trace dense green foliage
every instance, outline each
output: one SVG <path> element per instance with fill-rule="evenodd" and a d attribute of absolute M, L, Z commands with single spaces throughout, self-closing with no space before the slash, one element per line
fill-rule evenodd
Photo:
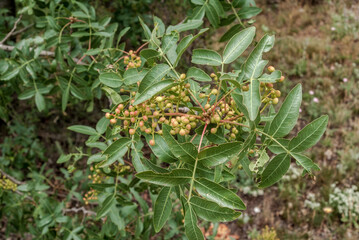
<path fill-rule="evenodd" d="M 44 164 L 36 165 L 32 160 L 45 159 L 41 154 L 43 147 L 38 144 L 31 128 L 16 126 L 9 126 L 16 134 L 16 138 L 6 138 L 2 146 L 3 151 L 0 163 L 3 178 L 1 186 L 2 215 L 7 219 L 6 235 L 20 229 L 20 233 L 28 233 L 37 238 L 95 239 L 148 239 L 158 234 L 159 238 L 205 239 L 198 225 L 199 218 L 205 222 L 225 222 L 237 219 L 247 207 L 230 184 L 242 170 L 262 188 L 268 187 L 279 181 L 289 169 L 291 160 L 303 168 L 303 176 L 320 168 L 302 153 L 318 142 L 326 129 L 329 117 L 323 116 L 311 122 L 292 138 L 287 137 L 296 124 L 302 99 L 302 89 L 300 84 L 293 88 L 277 110 L 272 106 L 278 104 L 281 92 L 274 88 L 284 81 L 282 73 L 271 66 L 263 73 L 268 62 L 262 56 L 274 47 L 274 35 L 265 35 L 255 43 L 256 28 L 249 25 L 254 21 L 242 22 L 261 12 L 251 1 L 192 1 L 189 17 L 177 25 L 166 26 L 158 16 L 147 24 L 139 17 L 139 22 L 143 29 L 144 39 L 136 50 L 128 50 L 122 39 L 132 30 L 128 27 L 121 29 L 110 17 L 98 18 L 94 7 L 77 1 L 53 2 L 25 2 L 18 14 L 40 34 L 30 34 L 18 42 L 11 41 L 11 35 L 4 35 L 5 42 L 1 41 L 0 80 L 2 97 L 1 118 L 7 122 L 13 117 L 8 106 L 15 94 L 19 100 L 32 100 L 40 113 L 51 114 L 51 109 L 60 109 L 64 115 L 69 108 L 83 103 L 87 112 L 94 111 L 96 102 L 110 100 L 103 115 L 94 126 L 70 125 L 69 130 L 89 136 L 84 146 L 79 147 L 76 153 L 62 154 L 56 163 L 67 168 L 60 168 L 62 175 L 55 186 L 49 179 L 54 170 Z M 190 46 L 209 29 L 202 27 L 207 18 L 213 28 L 233 24 L 221 39 L 226 44 L 222 52 L 202 48 L 192 50 L 191 66 L 182 60 Z M 13 141 L 27 151 L 11 158 Z M 241 55 L 250 48 L 248 56 Z M 11 22 L 19 24 L 14 17 Z M 242 56 L 243 61 L 237 61 Z"/>

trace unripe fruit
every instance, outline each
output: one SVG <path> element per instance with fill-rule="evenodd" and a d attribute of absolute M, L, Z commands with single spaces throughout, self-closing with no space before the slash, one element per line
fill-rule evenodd
<path fill-rule="evenodd" d="M 133 54 L 133 50 L 130 50 L 129 53 L 129 55 L 132 55 Z"/>
<path fill-rule="evenodd" d="M 186 83 L 188 84 L 185 84 L 185 88 L 189 89 L 190 87 L 190 83 Z"/>
<path fill-rule="evenodd" d="M 117 108 L 121 110 L 125 109 L 124 108 L 124 105 L 123 104 L 119 104 Z"/>
<path fill-rule="evenodd" d="M 211 77 L 213 78 L 217 76 L 216 75 L 215 73 L 211 73 L 210 76 Z"/>
<path fill-rule="evenodd" d="M 111 119 L 110 122 L 112 124 L 116 124 L 117 123 L 117 119 Z"/>
<path fill-rule="evenodd" d="M 127 120 L 124 121 L 124 126 L 128 126 L 129 125 L 129 121 Z"/>
<path fill-rule="evenodd" d="M 278 90 L 276 90 L 275 93 L 276 96 L 279 97 L 281 96 L 281 92 Z"/>
<path fill-rule="evenodd" d="M 139 124 L 140 127 L 143 127 L 144 125 L 144 121 L 140 121 Z"/>
<path fill-rule="evenodd" d="M 272 89 L 273 88 L 273 84 L 271 83 L 266 83 L 267 88 Z"/>
<path fill-rule="evenodd" d="M 173 100 L 175 99 L 175 95 L 170 95 L 170 99 Z"/>
<path fill-rule="evenodd" d="M 131 123 L 135 123 L 136 121 L 137 120 L 133 117 L 130 119 Z"/>
<path fill-rule="evenodd" d="M 175 135 L 176 134 L 175 130 L 171 130 L 170 133 L 171 135 Z"/>
<path fill-rule="evenodd" d="M 153 112 L 153 116 L 156 117 L 160 116 L 159 115 L 159 113 L 160 112 L 157 111 Z"/>
<path fill-rule="evenodd" d="M 275 68 L 273 66 L 269 66 L 268 69 L 269 72 L 271 73 L 275 71 Z"/>
<path fill-rule="evenodd" d="M 217 95 L 218 94 L 218 90 L 216 89 L 214 89 L 210 92 L 214 95 Z"/>
<path fill-rule="evenodd" d="M 128 117 L 130 114 L 128 110 L 125 110 L 124 115 L 124 116 Z"/>
<path fill-rule="evenodd" d="M 151 128 L 156 128 L 157 127 L 157 123 L 155 122 L 153 122 L 151 126 L 153 127 Z"/>
<path fill-rule="evenodd" d="M 214 118 L 213 116 L 215 122 L 218 122 L 216 123 L 220 122 L 221 118 L 217 113 L 215 116 L 214 114 Z"/>
<path fill-rule="evenodd" d="M 165 117 L 161 117 L 159 120 L 159 122 L 163 123 L 164 121 L 165 123 L 166 118 Z"/>
<path fill-rule="evenodd" d="M 272 101 L 273 104 L 278 104 L 279 100 L 278 98 L 274 98 Z"/>
<path fill-rule="evenodd" d="M 186 135 L 186 131 L 183 129 L 182 128 L 179 132 L 180 135 L 182 136 Z"/>
<path fill-rule="evenodd" d="M 157 133 L 158 134 L 162 135 L 164 133 L 162 132 L 164 131 L 161 130 L 157 131 Z"/>
<path fill-rule="evenodd" d="M 187 96 L 186 95 L 183 99 L 184 102 L 189 102 L 190 100 L 191 99 Z"/>
<path fill-rule="evenodd" d="M 163 97 L 159 96 L 157 97 L 156 98 L 157 103 L 158 102 L 162 102 L 163 101 Z"/>
<path fill-rule="evenodd" d="M 174 105 L 172 103 L 167 103 L 166 108 L 170 108 Z"/>
<path fill-rule="evenodd" d="M 106 113 L 105 116 L 108 120 L 109 119 L 111 118 L 111 114 L 110 113 Z"/>
<path fill-rule="evenodd" d="M 194 128 L 198 125 L 194 122 L 191 122 L 190 124 L 192 128 Z"/>
<path fill-rule="evenodd" d="M 186 78 L 186 74 L 182 73 L 180 76 L 181 80 L 184 80 Z"/>
<path fill-rule="evenodd" d="M 135 133 L 135 129 L 129 129 L 129 133 L 130 135 L 134 135 Z"/>
<path fill-rule="evenodd" d="M 132 110 L 130 113 L 130 116 L 134 116 L 135 114 Z"/>
<path fill-rule="evenodd" d="M 152 138 L 149 142 L 150 145 L 153 146 L 155 145 L 155 140 L 153 139 Z"/>
<path fill-rule="evenodd" d="M 245 92 L 249 90 L 249 86 L 244 85 L 243 87 L 242 85 L 242 91 L 246 91 Z"/>
<path fill-rule="evenodd" d="M 132 106 L 133 105 L 129 106 L 129 111 L 134 111 L 136 109 Z"/>
<path fill-rule="evenodd" d="M 206 110 L 210 108 L 211 106 L 211 105 L 207 103 L 204 107 Z"/>
<path fill-rule="evenodd" d="M 203 93 L 200 93 L 199 96 L 201 98 L 205 98 L 207 96 Z"/>
<path fill-rule="evenodd" d="M 150 134 L 152 130 L 150 128 L 146 128 L 148 129 L 145 129 L 145 132 L 148 134 Z"/>
<path fill-rule="evenodd" d="M 279 81 L 279 82 L 283 82 L 285 79 L 284 75 L 283 77 L 282 75 Z"/>
<path fill-rule="evenodd" d="M 148 121 L 148 117 L 147 116 L 143 116 L 143 120 L 146 121 Z"/>
<path fill-rule="evenodd" d="M 191 116 L 189 118 L 190 121 L 195 121 L 197 119 L 195 117 Z"/>
<path fill-rule="evenodd" d="M 212 128 L 211 131 L 212 134 L 215 134 L 217 132 L 217 128 Z"/>
<path fill-rule="evenodd" d="M 236 138 L 236 135 L 233 133 L 232 132 L 230 136 L 233 138 Z"/>

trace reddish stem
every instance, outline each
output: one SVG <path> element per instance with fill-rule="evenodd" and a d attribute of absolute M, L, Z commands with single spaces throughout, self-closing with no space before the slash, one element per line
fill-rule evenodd
<path fill-rule="evenodd" d="M 199 144 L 198 150 L 198 154 L 200 152 L 201 146 L 204 136 L 206 129 L 208 124 L 206 123 L 203 130 Z"/>

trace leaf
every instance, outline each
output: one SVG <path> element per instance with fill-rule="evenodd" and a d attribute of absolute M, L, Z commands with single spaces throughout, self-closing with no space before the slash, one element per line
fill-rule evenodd
<path fill-rule="evenodd" d="M 1 80 L 6 81 L 7 81 L 13 78 L 19 73 L 20 69 L 18 68 L 14 68 L 14 69 L 8 72 L 1 77 Z"/>
<path fill-rule="evenodd" d="M 99 77 L 100 82 L 107 86 L 112 88 L 116 88 L 120 87 L 123 83 L 123 79 L 122 79 L 121 75 L 120 75 L 116 73 L 109 72 L 105 73 L 101 73 Z"/>
<path fill-rule="evenodd" d="M 230 143 L 225 143 L 214 147 L 210 147 L 205 149 L 199 153 L 198 158 L 199 162 L 200 162 L 205 166 L 210 167 L 218 165 L 226 162 L 231 159 L 229 158 L 236 154 L 241 150 L 240 143 L 238 142 L 232 142 Z"/>
<path fill-rule="evenodd" d="M 195 39 L 196 39 L 202 34 L 208 30 L 208 28 L 207 28 L 199 30 L 199 33 L 194 36 L 192 34 L 185 37 L 181 40 L 176 49 L 177 57 L 173 65 L 175 67 L 177 66 L 182 56 L 185 51 Z"/>
<path fill-rule="evenodd" d="M 256 29 L 255 27 L 250 27 L 241 31 L 233 36 L 229 41 L 224 50 L 223 55 L 223 63 L 228 64 L 236 60 L 247 48 L 251 43 L 255 35 Z"/>
<path fill-rule="evenodd" d="M 162 45 L 161 47 L 163 54 L 165 54 L 176 44 L 179 39 L 179 35 L 178 32 L 171 32 L 171 34 L 167 34 L 163 37 L 162 41 Z"/>
<path fill-rule="evenodd" d="M 262 60 L 262 56 L 264 52 L 268 52 L 272 47 L 274 43 L 274 37 L 272 36 L 265 35 L 259 42 L 249 56 L 244 64 L 243 73 L 244 79 L 248 79 L 250 84 L 249 87 L 249 91 L 243 93 L 244 100 L 244 104 L 248 111 L 250 120 L 253 121 L 256 119 L 259 112 L 259 108 L 261 104 L 261 101 L 259 88 L 260 84 L 257 79 L 261 74 L 264 68 L 267 63 L 267 61 Z"/>
<path fill-rule="evenodd" d="M 166 33 L 169 33 L 173 31 L 177 31 L 179 33 L 181 32 L 190 30 L 199 28 L 203 23 L 203 21 L 201 20 L 189 20 L 184 23 L 181 23 L 177 25 L 173 26 L 172 25 L 167 28 Z"/>
<path fill-rule="evenodd" d="M 293 128 L 296 124 L 299 114 L 299 109 L 301 104 L 302 98 L 302 89 L 300 84 L 292 89 L 284 101 L 281 107 L 275 116 L 271 123 L 268 133 L 270 136 L 279 138 L 287 135 Z"/>
<path fill-rule="evenodd" d="M 114 197 L 116 195 L 111 194 L 106 198 L 102 204 L 101 208 L 97 211 L 97 213 L 96 218 L 99 219 L 103 217 L 108 213 L 112 206 L 116 201 Z"/>
<path fill-rule="evenodd" d="M 204 65 L 217 66 L 221 65 L 222 63 L 221 55 L 215 51 L 207 49 L 194 49 L 192 55 L 192 63 Z"/>
<path fill-rule="evenodd" d="M 172 191 L 172 187 L 163 187 L 161 191 L 159 193 L 154 205 L 154 211 L 153 220 L 154 228 L 157 234 L 160 231 L 166 222 L 171 213 L 172 209 L 172 204 L 170 196 Z"/>
<path fill-rule="evenodd" d="M 278 79 L 279 81 L 282 75 L 281 71 L 277 70 L 276 70 L 270 74 L 268 74 L 264 73 L 263 75 L 258 78 L 258 79 L 260 82 L 269 83 L 274 83 L 278 81 Z"/>
<path fill-rule="evenodd" d="M 204 6 L 205 8 L 205 12 L 208 19 L 212 25 L 216 28 L 218 28 L 220 19 L 219 18 L 218 14 L 216 10 L 213 6 L 209 4 L 205 4 Z"/>
<path fill-rule="evenodd" d="M 162 128 L 163 132 L 163 136 L 168 145 L 170 150 L 176 158 L 177 158 L 181 161 L 192 163 L 195 162 L 198 154 L 197 149 L 194 144 L 187 142 L 189 143 L 178 143 L 175 139 L 170 133 L 171 127 L 163 123 Z"/>
<path fill-rule="evenodd" d="M 171 68 L 166 64 L 158 64 L 149 71 L 148 72 L 143 79 L 140 84 L 138 92 L 141 93 L 148 89 L 150 87 L 154 84 L 158 82 L 169 72 Z"/>
<path fill-rule="evenodd" d="M 180 169 L 175 169 L 168 173 L 156 173 L 152 171 L 144 171 L 136 174 L 136 177 L 143 180 L 153 184 L 170 187 L 184 184 L 189 183 L 192 178 L 192 172 L 186 169 L 182 169 L 178 168 Z"/>
<path fill-rule="evenodd" d="M 128 147 L 131 141 L 132 140 L 128 138 L 120 138 L 114 142 L 108 147 L 106 149 L 103 153 L 103 155 L 108 155 L 109 158 L 117 153 L 123 149 L 123 148 Z"/>
<path fill-rule="evenodd" d="M 313 121 L 302 129 L 298 134 L 298 135 L 291 140 L 289 144 L 289 150 L 293 152 L 301 152 L 313 146 L 317 143 L 324 133 L 326 129 L 328 122 L 328 117 L 329 116 L 325 115 Z"/>
<path fill-rule="evenodd" d="M 169 147 L 163 138 L 163 137 L 158 134 L 156 134 L 154 135 L 155 145 L 153 146 L 149 145 L 149 146 L 156 157 L 160 160 L 164 162 L 171 163 L 177 161 L 177 160 L 170 150 L 168 152 Z M 146 139 L 148 143 L 152 138 L 152 136 L 148 135 L 146 135 Z"/>
<path fill-rule="evenodd" d="M 132 68 L 125 71 L 123 80 L 125 85 L 130 85 L 134 84 L 138 82 L 141 82 L 145 76 L 148 72 L 148 70 L 147 69 L 143 69 L 140 73 L 136 68 Z"/>
<path fill-rule="evenodd" d="M 207 221 L 216 222 L 223 222 L 232 221 L 238 218 L 241 214 L 241 213 L 233 210 L 229 208 L 219 206 L 218 204 L 195 196 L 190 199 L 190 204 L 193 208 L 198 216 Z"/>
<path fill-rule="evenodd" d="M 261 177 L 261 182 L 259 183 L 259 187 L 262 188 L 268 187 L 272 185 L 281 179 L 285 174 L 288 170 L 290 165 L 290 156 L 286 153 L 281 153 L 272 159 L 264 170 Z"/>
<path fill-rule="evenodd" d="M 271 143 L 268 147 L 268 148 L 271 152 L 275 154 L 279 154 L 287 151 L 289 144 L 290 140 L 282 138 L 277 138 L 276 141 L 278 141 L 282 146 L 275 142 L 271 142 Z"/>
<path fill-rule="evenodd" d="M 141 93 L 137 95 L 136 96 L 135 102 L 132 104 L 136 105 L 141 103 L 164 91 L 165 91 L 170 88 L 177 85 L 173 80 L 164 80 L 159 82 L 158 82 L 149 87 Z"/>
<path fill-rule="evenodd" d="M 93 128 L 88 126 L 80 125 L 74 125 L 67 128 L 68 129 L 72 131 L 87 135 L 98 135 L 97 131 Z"/>
<path fill-rule="evenodd" d="M 235 193 L 219 184 L 203 178 L 200 178 L 195 180 L 194 185 L 199 194 L 205 198 L 214 202 L 224 207 L 235 209 L 245 210 L 246 208 L 245 204 L 243 202 L 240 197 L 238 197 Z"/>
<path fill-rule="evenodd" d="M 242 29 L 244 28 L 239 24 L 235 24 L 237 25 L 233 25 L 220 39 L 219 42 L 224 42 L 229 40 L 237 33 Z"/>
<path fill-rule="evenodd" d="M 320 169 L 317 164 L 316 164 L 309 158 L 308 157 L 298 153 L 291 153 L 292 156 L 296 159 L 297 163 L 304 168 L 307 172 L 311 173 L 313 169 L 319 171 Z"/>
<path fill-rule="evenodd" d="M 262 9 L 257 7 L 244 7 L 240 9 L 237 13 L 240 19 L 248 19 L 253 17 L 259 14 L 260 12 L 261 14 Z"/>
<path fill-rule="evenodd" d="M 43 111 L 44 109 L 45 111 L 46 105 L 45 100 L 43 96 L 42 96 L 40 92 L 37 91 L 35 95 L 35 103 L 39 112 Z"/>
<path fill-rule="evenodd" d="M 158 57 L 160 56 L 160 52 L 157 51 L 153 49 L 145 49 L 141 51 L 140 54 L 141 56 L 147 60 Z M 135 70 L 137 70 L 136 68 Z"/>
<path fill-rule="evenodd" d="M 208 82 L 212 81 L 211 77 L 207 74 L 201 69 L 194 67 L 190 67 L 187 73 L 187 78 L 192 78 L 199 81 Z"/>
<path fill-rule="evenodd" d="M 204 240 L 204 238 L 202 232 L 197 225 L 197 217 L 191 205 L 188 205 L 185 212 L 184 223 L 185 230 L 187 238 L 191 240 Z"/>
<path fill-rule="evenodd" d="M 105 117 L 103 117 L 97 122 L 96 127 L 96 131 L 100 134 L 101 134 L 105 133 L 106 130 L 109 125 L 110 121 L 110 120 Z"/>

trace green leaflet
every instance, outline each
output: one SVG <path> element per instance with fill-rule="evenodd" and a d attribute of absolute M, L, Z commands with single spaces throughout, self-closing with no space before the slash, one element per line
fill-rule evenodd
<path fill-rule="evenodd" d="M 158 64 L 149 71 L 147 73 L 142 80 L 140 84 L 138 92 L 141 93 L 142 93 L 149 88 L 154 84 L 158 82 L 169 72 L 171 68 L 166 64 Z"/>
<path fill-rule="evenodd" d="M 171 163 L 177 161 L 177 160 L 171 151 L 168 151 L 169 147 L 162 136 L 155 133 L 154 138 L 156 144 L 153 146 L 149 145 L 149 146 L 154 154 L 162 161 L 164 162 Z M 146 140 L 149 142 L 152 138 L 152 136 L 148 135 L 146 135 Z"/>
<path fill-rule="evenodd" d="M 281 179 L 288 170 L 290 165 L 290 156 L 286 153 L 281 153 L 272 159 L 264 170 L 261 177 L 261 181 L 258 186 L 261 188 L 269 187 Z"/>
<path fill-rule="evenodd" d="M 265 73 L 257 79 L 261 82 L 270 83 L 274 83 L 278 81 L 278 79 L 279 81 L 282 75 L 281 71 L 277 70 L 276 70 L 270 74 Z"/>
<path fill-rule="evenodd" d="M 244 80 L 248 80 L 250 84 L 249 87 L 249 91 L 243 93 L 244 98 L 243 102 L 246 107 L 248 111 L 250 120 L 253 121 L 256 119 L 259 112 L 259 108 L 261 104 L 260 92 L 259 89 L 260 83 L 257 78 L 260 76 L 264 68 L 268 61 L 262 60 L 262 56 L 264 52 L 268 52 L 273 46 L 274 42 L 274 36 L 265 35 L 259 42 L 249 56 L 244 64 L 243 68 L 243 72 Z"/>
<path fill-rule="evenodd" d="M 182 56 L 185 51 L 192 43 L 195 39 L 196 39 L 202 34 L 208 30 L 208 28 L 207 28 L 199 30 L 199 33 L 194 36 L 191 34 L 183 38 L 178 45 L 176 49 L 177 57 L 173 65 L 175 67 L 177 66 Z"/>
<path fill-rule="evenodd" d="M 215 182 L 208 180 L 204 178 L 200 178 L 195 180 L 194 185 L 196 189 L 200 195 L 207 199 L 215 202 L 220 205 L 224 207 L 235 209 L 245 210 L 246 208 L 245 204 L 243 202 L 240 197 L 237 196 L 237 194 Z"/>
<path fill-rule="evenodd" d="M 301 152 L 311 147 L 317 143 L 324 133 L 326 129 L 328 122 L 328 117 L 329 116 L 325 115 L 313 121 L 307 125 L 299 132 L 297 136 L 292 139 L 289 144 L 289 150 L 293 152 Z"/>
<path fill-rule="evenodd" d="M 171 34 L 167 34 L 163 37 L 161 49 L 162 49 L 163 54 L 165 54 L 176 44 L 179 39 L 179 35 L 178 32 L 171 32 Z"/>
<path fill-rule="evenodd" d="M 175 139 L 170 133 L 171 127 L 167 125 L 163 124 L 162 127 L 163 132 L 163 136 L 173 155 L 181 161 L 188 162 L 195 162 L 198 154 L 197 149 L 194 144 L 188 142 L 186 143 L 178 143 Z"/>
<path fill-rule="evenodd" d="M 70 129 L 69 130 L 83 134 L 90 135 L 98 135 L 97 131 L 93 128 L 88 126 L 80 125 L 74 125 L 69 127 L 66 129 Z"/>
<path fill-rule="evenodd" d="M 101 73 L 99 77 L 100 82 L 107 86 L 113 88 L 117 88 L 119 87 L 123 84 L 123 80 L 120 74 L 111 72 L 106 72 L 108 73 Z"/>
<path fill-rule="evenodd" d="M 121 151 L 121 150 L 129 145 L 131 141 L 131 139 L 127 138 L 120 138 L 114 142 L 108 147 L 107 148 L 103 153 L 103 155 L 108 155 L 109 158 L 114 155 Z"/>
<path fill-rule="evenodd" d="M 313 169 L 314 170 L 318 170 L 319 171 L 320 169 L 317 164 L 313 163 L 313 161 L 309 158 L 301 154 L 297 153 L 291 153 L 291 154 L 296 160 L 299 165 L 303 167 L 307 172 L 311 173 Z"/>
<path fill-rule="evenodd" d="M 299 115 L 299 109 L 301 104 L 302 98 L 302 89 L 300 84 L 292 89 L 284 101 L 281 107 L 275 116 L 270 125 L 269 129 L 267 133 L 273 137 L 279 138 L 285 136 L 292 130 L 296 123 Z"/>
<path fill-rule="evenodd" d="M 200 152 L 198 156 L 198 158 L 199 162 L 208 167 L 215 166 L 226 162 L 231 159 L 229 158 L 232 156 L 236 154 L 241 150 L 240 143 L 238 142 L 233 142 L 229 143 L 225 143 L 214 147 L 207 148 Z"/>
<path fill-rule="evenodd" d="M 185 212 L 184 224 L 186 235 L 190 240 L 204 240 L 204 237 L 201 231 L 197 225 L 197 217 L 191 205 L 188 205 Z"/>
<path fill-rule="evenodd" d="M 187 78 L 192 78 L 198 81 L 208 82 L 212 81 L 211 77 L 201 69 L 194 67 L 190 67 L 187 73 Z"/>
<path fill-rule="evenodd" d="M 236 60 L 247 48 L 251 43 L 255 35 L 256 28 L 254 27 L 249 27 L 239 32 L 232 37 L 227 44 L 224 50 L 223 55 L 223 62 L 224 64 L 228 64 Z"/>
<path fill-rule="evenodd" d="M 124 79 L 123 80 L 125 85 L 130 85 L 134 84 L 138 82 L 141 82 L 142 80 L 148 72 L 148 70 L 147 69 L 143 69 L 140 73 L 136 68 L 132 68 L 125 71 L 124 75 Z"/>
<path fill-rule="evenodd" d="M 154 204 L 154 210 L 153 221 L 154 227 L 156 232 L 159 232 L 162 228 L 166 222 L 171 213 L 172 209 L 172 204 L 170 196 L 172 191 L 172 187 L 163 187 L 161 191 L 160 191 L 156 200 Z"/>
<path fill-rule="evenodd" d="M 215 51 L 206 49 L 195 49 L 194 51 L 193 49 L 192 62 L 192 63 L 204 65 L 217 66 L 221 65 L 222 61 L 220 54 Z"/>
<path fill-rule="evenodd" d="M 164 80 L 159 82 L 158 82 L 149 87 L 141 93 L 137 95 L 136 96 L 135 102 L 132 104 L 136 105 L 141 103 L 147 100 L 164 91 L 178 84 L 173 81 L 174 80 Z"/>
<path fill-rule="evenodd" d="M 229 208 L 219 206 L 217 203 L 210 201 L 194 196 L 190 199 L 190 204 L 193 208 L 198 216 L 207 221 L 216 222 L 221 222 L 232 221 L 238 218 L 241 214 L 241 213 L 233 210 Z"/>
<path fill-rule="evenodd" d="M 99 219 L 103 217 L 108 213 L 112 206 L 113 205 L 116 203 L 115 195 L 113 193 L 106 198 L 102 204 L 101 208 L 97 211 L 97 213 L 96 218 Z"/>
<path fill-rule="evenodd" d="M 136 174 L 136 177 L 143 180 L 153 184 L 170 187 L 179 185 L 189 183 L 192 177 L 192 171 L 191 171 L 187 169 L 175 169 L 168 173 L 156 173 L 152 171 L 144 171 Z"/>

